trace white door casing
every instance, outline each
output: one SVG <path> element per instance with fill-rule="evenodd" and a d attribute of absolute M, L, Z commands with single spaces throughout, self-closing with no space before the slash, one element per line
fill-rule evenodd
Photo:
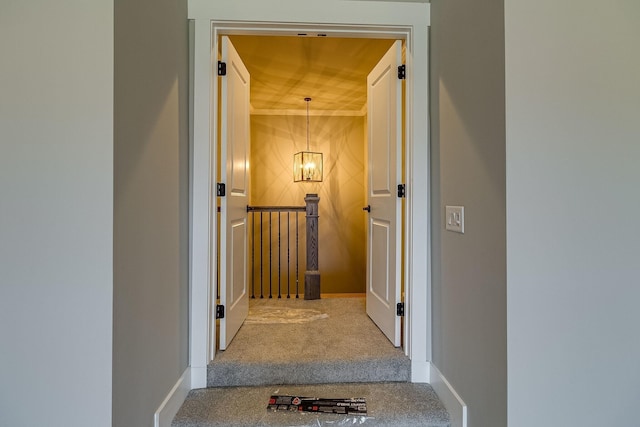
<path fill-rule="evenodd" d="M 401 346 L 401 318 L 395 312 L 401 296 L 402 243 L 401 228 L 402 216 L 401 201 L 397 193 L 397 186 L 402 183 L 402 131 L 401 127 L 402 101 L 402 85 L 398 75 L 398 68 L 402 60 L 402 41 L 396 41 L 369 74 L 367 80 L 367 102 L 368 106 L 367 125 L 367 202 L 369 209 L 367 225 L 367 254 L 366 299 L 367 314 L 396 347 Z"/>
<path fill-rule="evenodd" d="M 207 365 L 214 356 L 210 344 L 216 336 L 215 323 L 206 320 L 212 315 L 211 305 L 215 303 L 215 287 L 217 246 L 214 180 L 219 128 L 218 99 L 220 88 L 215 69 L 219 50 L 219 36 L 231 34 L 278 35 L 295 36 L 299 33 L 315 32 L 338 37 L 369 37 L 401 39 L 406 42 L 406 172 L 407 193 L 406 202 L 405 279 L 406 311 L 403 349 L 411 359 L 412 382 L 424 382 L 429 380 L 431 352 L 430 291 L 430 266 L 429 133 L 429 50 L 430 4 L 420 2 L 401 2 L 390 4 L 385 2 L 329 0 L 318 2 L 310 0 L 246 0 L 245 7 L 239 8 L 235 0 L 188 0 L 188 17 L 190 21 L 190 89 L 191 145 L 190 168 L 191 175 L 190 224 L 190 318 L 189 333 L 191 384 L 194 388 L 206 387 Z"/>
<path fill-rule="evenodd" d="M 224 182 L 226 195 L 221 198 L 220 247 L 227 257 L 221 257 L 220 270 L 220 303 L 225 309 L 224 317 L 220 321 L 220 349 L 225 350 L 242 325 L 247 315 L 249 305 L 247 279 L 247 238 L 248 234 L 247 223 L 247 206 L 249 202 L 250 181 L 249 172 L 250 138 L 250 75 L 228 37 L 222 36 L 221 41 L 222 62 L 226 64 L 226 75 L 221 77 L 221 176 Z"/>

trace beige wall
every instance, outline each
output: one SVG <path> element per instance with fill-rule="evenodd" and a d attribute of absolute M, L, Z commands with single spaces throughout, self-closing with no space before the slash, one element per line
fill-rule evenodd
<path fill-rule="evenodd" d="M 640 180 L 640 86 L 637 79 L 640 74 L 640 2 L 633 0 L 572 2 L 507 0 L 505 4 L 506 28 L 506 141 L 508 284 L 508 426 L 640 426 L 638 415 L 640 342 L 639 228 L 640 202 L 638 187 Z"/>
<path fill-rule="evenodd" d="M 324 179 L 322 183 L 293 183 L 292 169 L 294 153 L 306 149 L 306 116 L 251 116 L 251 143 L 252 205 L 304 205 L 305 193 L 316 193 L 320 196 L 319 215 L 319 230 L 321 289 L 322 293 L 364 292 L 366 256 L 365 247 L 365 223 L 362 208 L 364 204 L 364 117 L 346 117 L 312 116 L 310 120 L 310 151 L 321 151 L 324 155 Z M 301 275 L 305 271 L 304 258 L 300 264 Z M 305 222 L 301 216 L 301 225 Z"/>
<path fill-rule="evenodd" d="M 42 0 L 24 1 L 2 0 L 0 7 L 0 213 L 0 426 L 25 427 L 36 426 L 111 427 L 112 306 L 113 154 L 113 4 L 112 0 L 51 2 Z"/>
<path fill-rule="evenodd" d="M 503 427 L 507 425 L 506 277 L 505 166 L 504 39 L 503 0 L 489 0 L 481 3 L 473 0 L 432 0 L 431 54 L 432 136 L 431 143 L 432 217 L 433 361 L 468 406 L 470 427 Z M 445 230 L 444 213 L 446 205 L 463 205 L 465 209 L 465 234 L 458 234 Z"/>
<path fill-rule="evenodd" d="M 114 134 L 114 206 L 113 405 L 113 427 L 149 427 L 153 425 L 153 415 L 186 368 L 188 363 L 188 130 L 188 37 L 186 0 L 138 1 L 115 0 Z"/>

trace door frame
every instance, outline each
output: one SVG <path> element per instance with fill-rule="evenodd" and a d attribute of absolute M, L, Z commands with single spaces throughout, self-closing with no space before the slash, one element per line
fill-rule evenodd
<path fill-rule="evenodd" d="M 428 382 L 430 378 L 431 344 L 431 278 L 430 187 L 428 51 L 430 11 L 428 3 L 391 3 L 375 1 L 315 0 L 245 0 L 240 8 L 236 0 L 189 0 L 190 40 L 190 261 L 190 311 L 189 354 L 192 388 L 206 387 L 207 365 L 215 355 L 216 334 L 214 313 L 216 304 L 217 246 L 215 181 L 216 177 L 218 133 L 218 99 L 217 58 L 219 36 L 236 34 L 279 35 L 315 32 L 344 37 L 402 39 L 406 42 L 405 153 L 406 166 L 404 180 L 407 185 L 404 252 L 405 285 L 404 289 L 405 313 L 403 337 L 405 353 L 411 360 L 413 382 Z"/>

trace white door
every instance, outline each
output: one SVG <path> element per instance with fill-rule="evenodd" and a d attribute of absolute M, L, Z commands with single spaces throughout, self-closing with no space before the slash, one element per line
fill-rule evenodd
<path fill-rule="evenodd" d="M 225 196 L 221 197 L 220 238 L 221 261 L 220 266 L 220 303 L 224 308 L 224 316 L 220 321 L 220 349 L 225 350 L 238 331 L 247 316 L 249 306 L 247 280 L 247 206 L 249 202 L 250 178 L 249 173 L 250 135 L 250 76 L 228 37 L 222 37 L 222 60 L 226 65 L 226 75 L 221 77 L 221 175 L 225 188 Z"/>
<path fill-rule="evenodd" d="M 367 201 L 369 210 L 367 232 L 367 277 L 366 306 L 368 315 L 396 347 L 401 346 L 401 319 L 397 314 L 397 304 L 401 302 L 401 200 L 398 196 L 397 186 L 402 183 L 402 128 L 402 83 L 398 76 L 398 68 L 402 60 L 402 42 L 397 40 L 368 76 L 368 115 L 367 142 L 368 146 Z"/>

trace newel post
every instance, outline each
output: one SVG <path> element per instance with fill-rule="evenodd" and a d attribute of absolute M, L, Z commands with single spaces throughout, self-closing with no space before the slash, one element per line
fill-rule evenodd
<path fill-rule="evenodd" d="M 304 299 L 307 300 L 320 299 L 320 274 L 318 264 L 318 256 L 319 252 L 318 247 L 318 210 L 319 198 L 317 194 L 307 194 L 305 198 L 306 208 L 306 255 L 307 259 L 306 263 L 307 267 L 305 274 Z"/>

